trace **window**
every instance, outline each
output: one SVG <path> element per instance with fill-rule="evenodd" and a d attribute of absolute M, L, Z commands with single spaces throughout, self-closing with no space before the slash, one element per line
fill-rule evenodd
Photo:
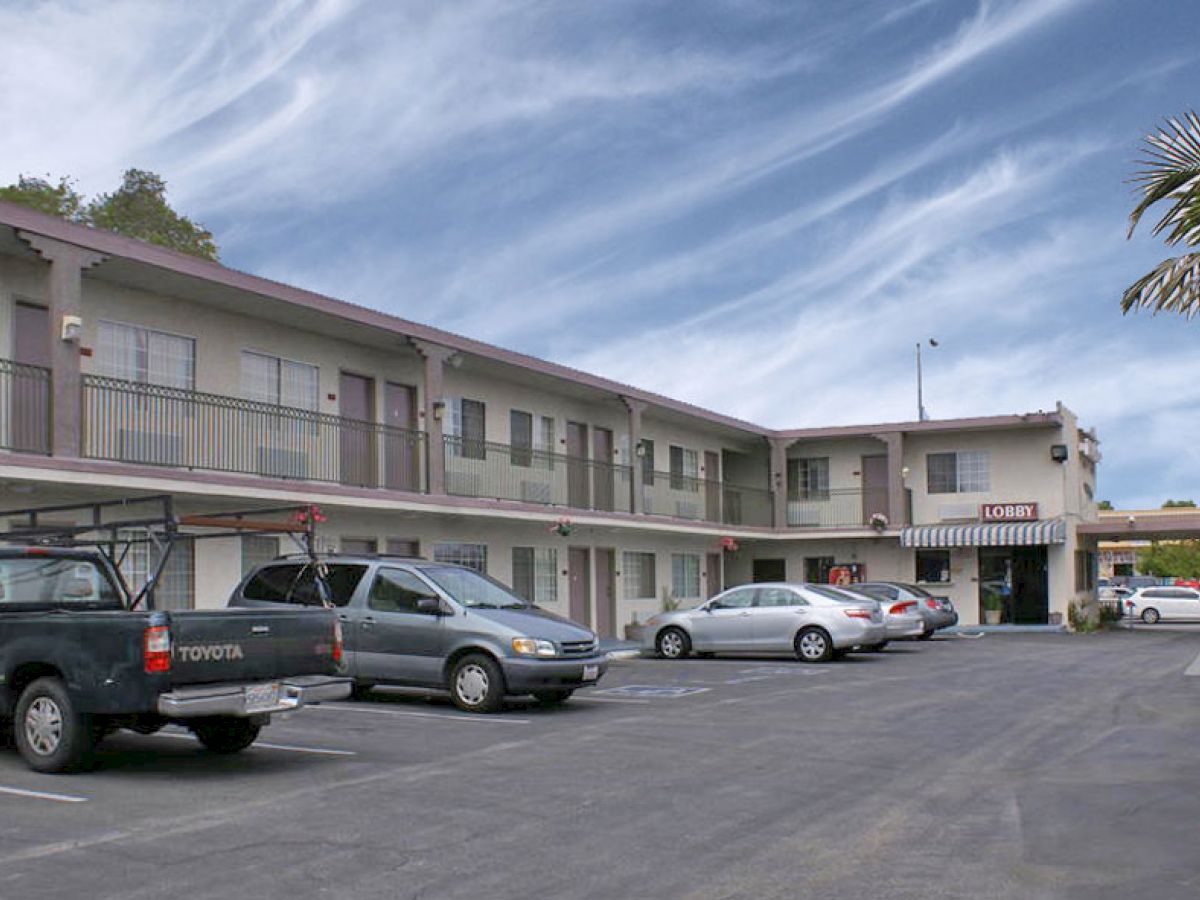
<path fill-rule="evenodd" d="M 418 609 L 418 601 L 423 598 L 437 598 L 436 592 L 410 571 L 394 568 L 384 568 L 379 570 L 371 586 L 368 601 L 369 608 L 375 611 L 429 615 Z"/>
<path fill-rule="evenodd" d="M 699 491 L 699 455 L 697 451 L 671 445 L 669 449 L 670 481 L 670 487 L 675 490 L 685 490 L 695 492 Z"/>
<path fill-rule="evenodd" d="M 326 584 L 328 588 L 330 601 L 334 606 L 343 607 L 350 602 L 368 567 L 361 564 L 332 564 L 327 566 Z M 289 602 L 303 605 L 322 606 L 322 598 L 316 582 L 313 566 L 305 565 L 295 582 L 288 598 Z"/>
<path fill-rule="evenodd" d="M 299 576 L 303 566 L 299 564 L 285 564 L 265 567 L 248 581 L 242 591 L 242 596 L 247 599 L 268 602 L 286 602 L 290 591 Z"/>
<path fill-rule="evenodd" d="M 180 536 L 174 542 L 155 589 L 154 608 L 164 610 L 194 608 L 194 541 Z M 121 535 L 136 542 L 129 544 L 129 551 L 121 565 L 121 573 L 132 595 L 136 596 L 146 583 L 158 561 L 158 554 L 148 543 L 144 542 L 145 533 L 133 531 Z"/>
<path fill-rule="evenodd" d="M 814 584 L 824 584 L 828 583 L 830 571 L 835 565 L 834 557 L 806 557 L 804 563 L 805 581 Z"/>
<path fill-rule="evenodd" d="M 700 576 L 700 556 L 696 554 L 672 554 L 672 593 L 676 598 L 687 599 L 695 599 L 701 597 Z"/>
<path fill-rule="evenodd" d="M 625 551 L 622 556 L 622 570 L 623 592 L 626 599 L 653 599 L 657 596 L 655 554 L 649 553 Z"/>
<path fill-rule="evenodd" d="M 950 551 L 945 549 L 920 549 L 915 552 L 916 581 L 927 583 L 941 583 L 950 581 Z"/>
<path fill-rule="evenodd" d="M 556 434 L 555 418 L 551 416 L 540 416 L 539 421 L 539 429 L 534 435 L 534 449 L 538 458 L 538 464 L 547 469 L 554 469 L 554 455 L 557 449 L 555 444 Z"/>
<path fill-rule="evenodd" d="M 517 410 L 510 410 L 510 459 L 513 466 L 530 467 L 532 463 L 533 435 L 533 416 L 529 413 Z"/>
<path fill-rule="evenodd" d="M 241 384 L 242 396 L 248 400 L 308 411 L 318 411 L 319 370 L 316 366 L 249 351 L 241 351 Z"/>
<path fill-rule="evenodd" d="M 90 560 L 59 557 L 14 557 L 0 560 L 0 604 L 98 604 L 116 606 L 121 604 L 121 598 L 116 588 L 105 574 Z"/>
<path fill-rule="evenodd" d="M 434 545 L 433 552 L 433 557 L 436 562 L 460 565 L 483 574 L 487 572 L 487 546 L 483 544 L 455 543 L 439 543 Z"/>
<path fill-rule="evenodd" d="M 418 539 L 410 539 L 388 538 L 386 544 L 386 551 L 388 555 L 412 558 L 420 558 L 420 544 Z"/>
<path fill-rule="evenodd" d="M 139 327 L 101 321 L 98 324 L 98 345 L 96 349 L 96 371 L 100 375 L 129 381 L 159 385 L 187 390 L 194 389 L 195 361 L 195 340 Z"/>
<path fill-rule="evenodd" d="M 1077 592 L 1091 591 L 1095 588 L 1096 556 L 1094 552 L 1078 549 L 1075 553 L 1075 588 Z"/>
<path fill-rule="evenodd" d="M 528 602 L 536 604 L 556 603 L 558 585 L 557 570 L 557 553 L 555 548 L 514 547 L 512 551 L 514 593 Z"/>
<path fill-rule="evenodd" d="M 643 438 L 641 442 L 643 453 L 641 460 L 643 483 L 648 486 L 653 485 L 655 478 L 655 446 L 653 440 Z"/>
<path fill-rule="evenodd" d="M 755 607 L 781 607 L 808 606 L 807 602 L 793 591 L 786 588 L 772 587 L 757 589 Z"/>
<path fill-rule="evenodd" d="M 933 453 L 927 455 L 927 477 L 929 493 L 962 493 L 985 492 L 990 489 L 990 459 L 988 451 L 959 451 L 961 452 Z"/>
<path fill-rule="evenodd" d="M 723 594 L 713 602 L 714 608 L 725 609 L 747 609 L 753 606 L 758 589 L 754 588 L 741 588 L 732 590 Z"/>
<path fill-rule="evenodd" d="M 465 398 L 448 398 L 446 402 L 448 415 L 446 435 L 454 439 L 451 443 L 452 455 L 470 459 L 486 459 L 486 406 L 484 402 Z"/>
<path fill-rule="evenodd" d="M 829 457 L 822 458 L 796 458 L 787 460 L 788 500 L 829 500 Z"/>
<path fill-rule="evenodd" d="M 367 538 L 341 537 L 340 542 L 341 552 L 345 554 L 366 555 L 375 555 L 378 551 L 378 543 L 375 539 Z"/>
<path fill-rule="evenodd" d="M 279 540 L 275 537 L 260 535 L 242 535 L 241 540 L 241 569 L 243 576 L 259 566 L 271 561 L 279 555 Z"/>

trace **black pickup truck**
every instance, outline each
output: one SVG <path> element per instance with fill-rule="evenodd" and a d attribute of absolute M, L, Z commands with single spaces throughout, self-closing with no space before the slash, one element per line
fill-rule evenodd
<path fill-rule="evenodd" d="M 11 727 L 17 749 L 33 769 L 45 772 L 71 771 L 87 766 L 98 741 L 121 727 L 149 735 L 171 721 L 189 728 L 206 748 L 217 753 L 235 753 L 250 745 L 273 713 L 294 710 L 307 703 L 344 698 L 350 691 L 350 679 L 337 677 L 342 655 L 341 630 L 333 610 L 306 608 L 166 611 L 135 609 L 108 557 L 94 550 L 33 546 L 0 549 L 0 728 Z"/>

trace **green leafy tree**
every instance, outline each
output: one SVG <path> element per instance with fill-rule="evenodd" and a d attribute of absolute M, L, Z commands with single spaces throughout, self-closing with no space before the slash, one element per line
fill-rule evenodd
<path fill-rule="evenodd" d="M 1180 500 L 1168 499 L 1162 505 L 1162 509 L 1177 508 L 1196 508 L 1196 504 L 1193 500 L 1187 499 Z"/>
<path fill-rule="evenodd" d="M 51 183 L 49 174 L 44 178 L 21 175 L 16 184 L 0 188 L 0 200 L 16 203 L 47 214 L 78 222 L 83 220 L 83 198 L 74 188 L 72 180 L 66 177 L 60 178 L 57 184 Z"/>
<path fill-rule="evenodd" d="M 1171 204 L 1153 230 L 1154 235 L 1163 235 L 1167 244 L 1194 247 L 1200 244 L 1200 119 L 1194 111 L 1179 119 L 1171 118 L 1154 133 L 1146 137 L 1142 167 L 1132 178 L 1142 196 L 1130 216 L 1129 237 L 1149 207 L 1165 200 Z M 1179 313 L 1190 319 L 1200 310 L 1200 253 L 1190 252 L 1164 261 L 1125 291 L 1120 304 L 1124 312 L 1141 309 Z"/>
<path fill-rule="evenodd" d="M 121 185 L 115 192 L 98 195 L 88 204 L 75 189 L 71 179 L 64 177 L 56 184 L 47 179 L 21 176 L 16 184 L 0 188 L 0 199 L 16 203 L 81 224 L 89 225 L 214 261 L 219 260 L 219 252 L 211 232 L 171 208 L 166 199 L 166 184 L 162 177 L 152 172 L 131 168 L 124 173 Z"/>
<path fill-rule="evenodd" d="M 1150 547 L 1138 550 L 1138 571 L 1160 577 L 1200 578 L 1200 540 L 1183 540 L 1167 542 L 1153 542 Z"/>
<path fill-rule="evenodd" d="M 1114 509 L 1113 505 L 1111 501 L 1105 500 L 1101 500 L 1097 505 L 1098 510 L 1111 511 Z"/>
<path fill-rule="evenodd" d="M 86 217 L 93 226 L 104 229 L 211 260 L 218 260 L 218 250 L 211 232 L 174 211 L 166 201 L 166 182 L 155 173 L 131 168 L 124 173 L 122 184 L 115 192 L 98 196 L 86 208 Z"/>

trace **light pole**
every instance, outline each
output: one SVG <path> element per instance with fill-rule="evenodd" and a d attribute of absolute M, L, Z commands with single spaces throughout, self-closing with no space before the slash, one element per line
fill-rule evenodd
<path fill-rule="evenodd" d="M 921 357 L 922 345 L 920 341 L 915 344 L 916 350 L 917 393 L 918 421 L 925 421 L 929 418 L 923 404 L 923 393 L 922 362 Z M 934 348 L 939 346 L 937 339 L 929 338 L 929 347 Z"/>

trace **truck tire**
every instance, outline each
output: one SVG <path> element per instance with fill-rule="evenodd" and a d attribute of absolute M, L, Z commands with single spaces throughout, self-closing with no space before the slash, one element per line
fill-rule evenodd
<path fill-rule="evenodd" d="M 78 712 L 63 682 L 58 677 L 44 677 L 34 680 L 21 694 L 15 710 L 14 737 L 18 751 L 30 767 L 38 772 L 55 773 L 77 771 L 90 763 L 95 745 L 95 736 L 90 717 Z"/>
<path fill-rule="evenodd" d="M 505 689 L 503 673 L 495 660 L 489 656 L 481 653 L 470 653 L 456 662 L 450 674 L 450 692 L 453 703 L 464 711 L 489 713 L 501 710 Z"/>
<path fill-rule="evenodd" d="M 258 736 L 261 726 L 246 718 L 219 716 L 195 721 L 190 725 L 191 729 L 201 744 L 211 752 L 219 754 L 233 754 L 241 751 L 250 746 Z"/>

